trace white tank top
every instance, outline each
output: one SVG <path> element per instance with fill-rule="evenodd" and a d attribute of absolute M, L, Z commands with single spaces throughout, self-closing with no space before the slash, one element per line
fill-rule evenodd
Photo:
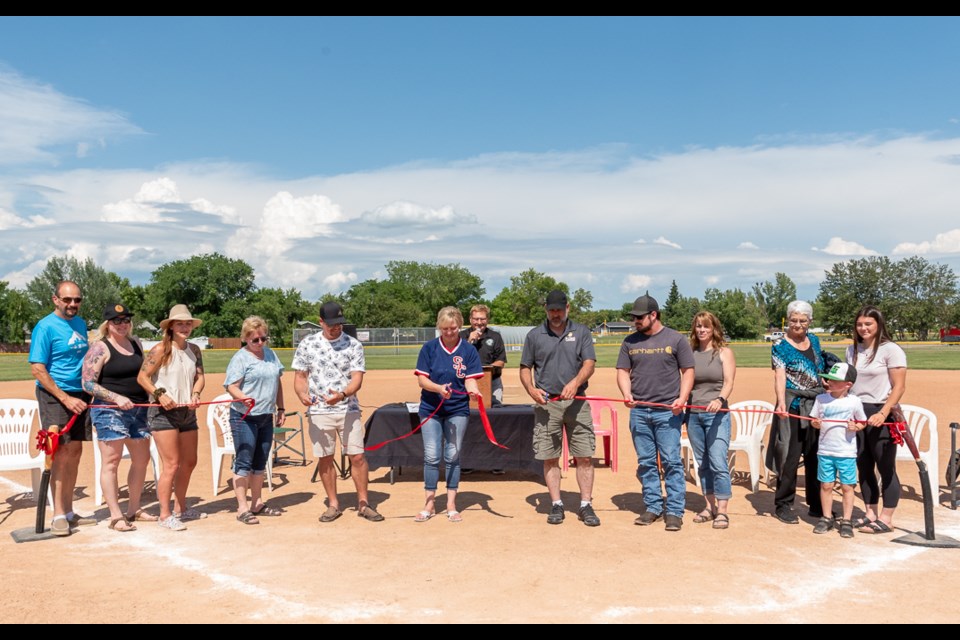
<path fill-rule="evenodd" d="M 153 382 L 156 387 L 164 388 L 171 399 L 178 404 L 187 404 L 191 401 L 191 397 L 196 375 L 196 357 L 189 346 L 185 349 L 178 348 L 176 344 L 173 344 L 170 361 L 156 372 Z"/>

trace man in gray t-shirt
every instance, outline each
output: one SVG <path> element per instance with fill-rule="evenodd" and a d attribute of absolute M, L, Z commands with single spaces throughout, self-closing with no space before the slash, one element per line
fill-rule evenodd
<path fill-rule="evenodd" d="M 581 496 L 578 518 L 588 526 L 599 526 L 600 522 L 591 505 L 594 474 L 592 458 L 595 449 L 595 438 L 589 403 L 576 397 L 585 394 L 588 379 L 594 372 L 596 359 L 592 335 L 588 327 L 568 320 L 569 306 L 565 292 L 556 290 L 550 293 L 546 300 L 546 322 L 530 330 L 525 339 L 520 364 L 520 382 L 534 401 L 535 426 L 533 442 L 536 459 L 544 461 L 544 475 L 552 503 L 547 520 L 548 524 L 561 524 L 565 516 L 560 491 L 561 474 L 559 461 L 563 451 L 563 435 L 566 430 L 569 449 L 576 462 L 576 474 Z"/>
<path fill-rule="evenodd" d="M 637 525 L 651 525 L 663 516 L 667 531 L 677 531 L 681 528 L 685 501 L 685 482 L 680 453 L 680 441 L 683 412 L 694 383 L 694 357 L 690 344 L 680 333 L 662 325 L 657 301 L 647 294 L 637 298 L 631 312 L 637 331 L 626 338 L 622 344 L 616 365 L 618 386 L 627 404 L 631 407 L 630 430 L 638 457 L 638 472 L 646 511 L 635 520 Z M 663 470 L 666 500 L 661 493 L 658 454 Z"/>

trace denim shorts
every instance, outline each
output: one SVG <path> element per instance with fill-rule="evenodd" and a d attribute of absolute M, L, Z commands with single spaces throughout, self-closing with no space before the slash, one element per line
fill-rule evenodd
<path fill-rule="evenodd" d="M 138 440 L 149 438 L 146 421 L 147 413 L 147 407 L 135 407 L 129 410 L 121 410 L 113 406 L 104 406 L 92 405 L 90 411 L 91 419 L 99 440 L 106 442 L 125 439 Z"/>

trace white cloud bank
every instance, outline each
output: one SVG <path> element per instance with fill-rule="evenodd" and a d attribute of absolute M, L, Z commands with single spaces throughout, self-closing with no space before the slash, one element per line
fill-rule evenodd
<path fill-rule="evenodd" d="M 623 280 L 620 287 L 620 291 L 623 293 L 630 293 L 648 289 L 652 281 L 651 276 L 636 274 L 628 274 Z"/>
<path fill-rule="evenodd" d="M 410 202 L 399 201 L 378 207 L 371 211 L 364 212 L 360 217 L 360 222 L 383 228 L 421 228 L 446 227 L 464 224 L 476 224 L 476 216 L 458 213 L 452 206 L 445 206 L 435 209 Z"/>
<path fill-rule="evenodd" d="M 932 253 L 944 254 L 953 253 L 960 253 L 960 229 L 953 229 L 946 232 L 937 234 L 933 241 L 924 241 L 919 243 L 903 242 L 896 245 L 893 250 L 893 254 L 907 254 L 920 255 Z"/>
<path fill-rule="evenodd" d="M 234 224 L 239 223 L 239 218 L 234 207 L 216 205 L 203 197 L 187 202 L 182 199 L 176 183 L 166 176 L 143 184 L 133 198 L 103 205 L 101 220 L 105 222 L 126 222 L 147 223 L 176 222 L 181 218 L 171 215 L 174 211 L 181 214 L 192 212 L 215 215 L 225 222 Z"/>
<path fill-rule="evenodd" d="M 141 129 L 131 123 L 120 113 L 94 107 L 79 99 L 64 95 L 52 87 L 24 77 L 0 63 L 0 165 L 23 165 L 37 163 L 57 164 L 59 149 L 62 153 L 69 147 L 79 158 L 88 155 L 93 148 L 104 148 L 110 137 L 142 133 Z"/>
<path fill-rule="evenodd" d="M 856 242 L 843 240 L 841 237 L 832 237 L 824 248 L 820 249 L 814 246 L 811 250 L 823 252 L 830 255 L 841 256 L 874 256 L 879 255 L 877 251 L 871 250 Z"/>

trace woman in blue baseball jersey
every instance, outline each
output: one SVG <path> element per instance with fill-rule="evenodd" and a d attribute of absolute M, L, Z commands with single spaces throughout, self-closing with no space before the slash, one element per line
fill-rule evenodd
<path fill-rule="evenodd" d="M 447 514 L 450 522 L 460 522 L 462 518 L 455 505 L 460 476 L 460 452 L 469 417 L 469 398 L 466 393 L 479 394 L 477 379 L 484 376 L 477 349 L 459 337 L 464 318 L 456 307 L 445 307 L 439 311 L 436 325 L 441 337 L 426 342 L 420 351 L 415 374 L 422 390 L 419 412 L 421 420 L 426 420 L 421 430 L 424 446 L 425 507 L 415 517 L 415 522 L 425 522 L 435 515 L 435 499 L 438 482 L 441 453 L 444 461 L 447 492 Z"/>

